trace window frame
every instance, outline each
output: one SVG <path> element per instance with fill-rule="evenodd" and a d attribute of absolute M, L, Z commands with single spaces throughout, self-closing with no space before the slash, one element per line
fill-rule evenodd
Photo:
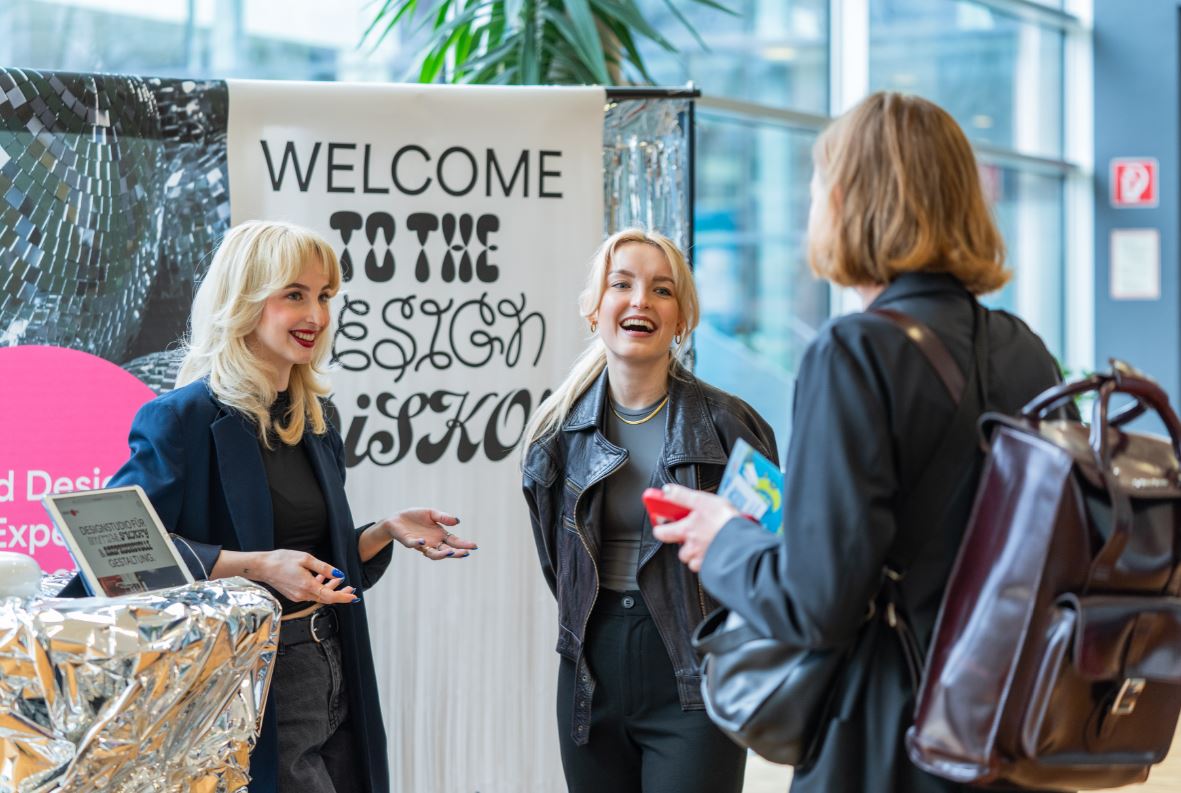
<path fill-rule="evenodd" d="M 1092 0 L 1065 0 L 1061 9 L 1030 0 L 963 0 L 1063 34 L 1062 81 L 1061 91 L 1063 136 L 1061 157 L 1041 156 L 978 141 L 970 141 L 980 162 L 1021 172 L 1062 178 L 1062 314 L 1061 318 L 1062 362 L 1069 370 L 1080 371 L 1093 367 L 1094 345 L 1094 287 L 1091 266 L 1093 255 L 1093 100 L 1090 93 L 1091 63 Z M 869 94 L 870 0 L 829 0 L 829 115 L 820 115 L 772 105 L 705 94 L 697 100 L 699 110 L 719 120 L 770 125 L 814 133 Z M 831 286 L 829 316 L 860 308 L 860 303 L 852 290 Z"/>

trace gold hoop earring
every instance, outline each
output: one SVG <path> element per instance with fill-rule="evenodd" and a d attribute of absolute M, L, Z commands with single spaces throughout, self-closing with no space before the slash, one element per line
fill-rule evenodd
<path fill-rule="evenodd" d="M 593 334 L 597 332 L 597 328 L 598 326 L 597 321 L 592 320 L 590 324 L 590 332 Z"/>

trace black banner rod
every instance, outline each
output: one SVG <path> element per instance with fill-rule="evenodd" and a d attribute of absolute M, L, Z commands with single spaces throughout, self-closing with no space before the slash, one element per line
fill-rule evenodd
<path fill-rule="evenodd" d="M 701 90 L 691 83 L 687 86 L 671 87 L 641 86 L 606 86 L 605 90 L 608 100 L 670 99 L 677 98 L 695 99 L 701 97 Z"/>

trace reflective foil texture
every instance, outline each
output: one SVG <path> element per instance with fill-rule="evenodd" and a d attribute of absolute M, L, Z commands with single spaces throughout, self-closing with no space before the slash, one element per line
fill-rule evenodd
<path fill-rule="evenodd" d="M 607 106 L 604 123 L 603 161 L 604 165 L 604 233 L 608 235 L 628 227 L 638 227 L 662 233 L 671 239 L 692 259 L 691 219 L 692 215 L 691 118 L 692 100 L 673 98 L 612 100 Z M 692 365 L 694 354 L 692 335 L 685 361 Z"/>
<path fill-rule="evenodd" d="M 0 346 L 43 344 L 82 350 L 123 366 L 134 360 L 133 372 L 158 391 L 169 390 L 175 377 L 174 359 L 163 355 L 164 348 L 183 334 L 194 287 L 230 220 L 226 142 L 228 93 L 225 82 L 57 72 L 0 67 Z"/>
<path fill-rule="evenodd" d="M 659 231 L 675 241 L 682 250 L 688 252 L 690 247 L 691 190 L 690 177 L 689 115 L 691 99 L 662 99 L 617 100 L 608 105 L 604 126 L 604 230 L 606 234 L 634 226 Z"/>
<path fill-rule="evenodd" d="M 243 579 L 235 578 L 116 598 L 3 600 L 0 604 L 0 790 L 33 793 L 77 791 L 230 793 L 247 789 L 249 755 L 260 729 L 278 637 L 280 611 L 277 602 L 265 590 Z"/>

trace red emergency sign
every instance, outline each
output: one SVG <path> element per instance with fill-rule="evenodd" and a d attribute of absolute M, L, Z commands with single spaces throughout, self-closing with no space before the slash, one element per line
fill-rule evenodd
<path fill-rule="evenodd" d="M 1111 205 L 1117 208 L 1147 208 L 1156 207 L 1159 202 L 1159 166 L 1156 158 L 1116 158 L 1111 161 Z"/>

